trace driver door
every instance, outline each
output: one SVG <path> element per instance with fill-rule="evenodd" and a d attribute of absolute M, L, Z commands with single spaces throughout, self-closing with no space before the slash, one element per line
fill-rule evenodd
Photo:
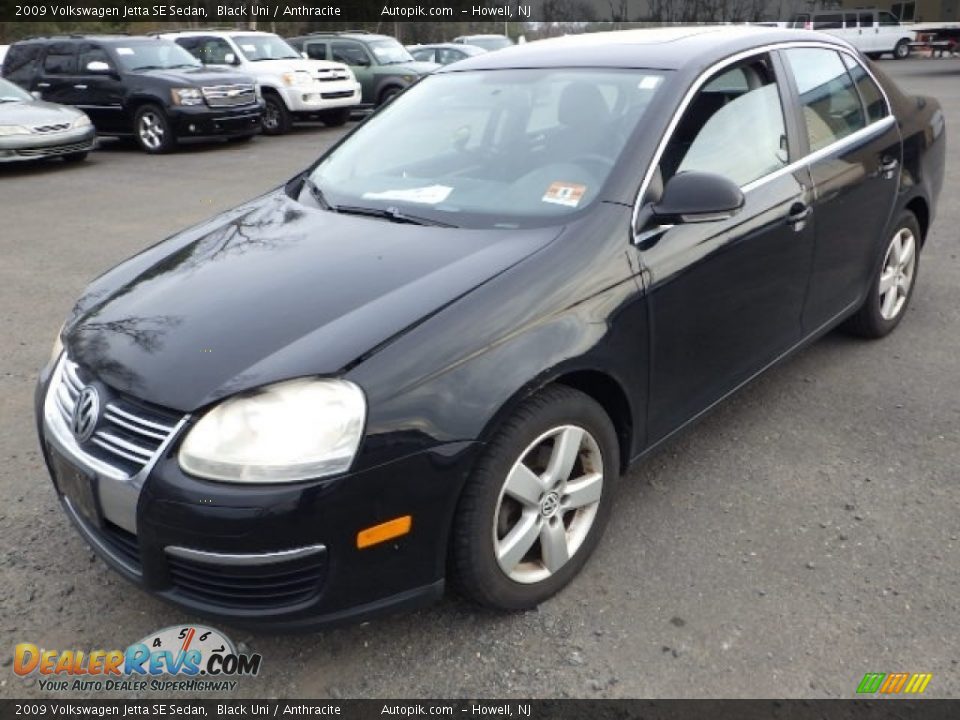
<path fill-rule="evenodd" d="M 796 136 L 792 113 L 784 112 L 786 94 L 780 62 L 763 53 L 719 72 L 704 83 L 685 110 L 663 152 L 639 216 L 649 218 L 636 237 L 645 270 L 651 326 L 651 367 L 648 436 L 650 443 L 663 438 L 753 376 L 800 341 L 802 313 L 813 253 L 810 180 L 806 168 L 786 169 L 795 160 Z M 725 176 L 740 186 L 746 200 L 742 209 L 729 219 L 658 227 L 649 208 L 673 176 L 686 171 L 709 172 Z"/>
<path fill-rule="evenodd" d="M 373 60 L 361 44 L 350 40 L 337 40 L 331 43 L 331 55 L 333 60 L 350 66 L 362 88 L 362 102 L 367 104 L 376 102 L 376 89 L 375 84 L 376 78 L 373 68 Z"/>

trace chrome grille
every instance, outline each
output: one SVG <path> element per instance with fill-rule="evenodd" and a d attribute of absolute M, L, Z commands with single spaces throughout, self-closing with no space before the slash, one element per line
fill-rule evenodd
<path fill-rule="evenodd" d="M 325 69 L 317 71 L 316 79 L 321 82 L 344 81 L 348 79 L 348 75 L 346 69 Z"/>
<path fill-rule="evenodd" d="M 42 125 L 35 126 L 32 128 L 32 132 L 40 134 L 59 132 L 69 129 L 71 125 L 68 121 L 67 123 L 65 123 Z"/>
<path fill-rule="evenodd" d="M 32 148 L 24 148 L 13 151 L 19 156 L 24 157 L 42 157 L 55 156 L 90 151 L 93 145 L 92 141 L 87 140 L 75 143 L 63 145 Z"/>
<path fill-rule="evenodd" d="M 114 396 L 106 403 L 94 434 L 85 445 L 84 451 L 100 460 L 133 476 L 150 462 L 178 424 L 180 417 L 168 412 L 124 396 Z M 81 378 L 78 365 L 65 357 L 60 384 L 54 393 L 54 400 L 66 426 L 70 427 L 75 403 L 86 383 Z"/>
<path fill-rule="evenodd" d="M 254 86 L 250 84 L 231 84 L 233 85 L 208 86 L 201 89 L 207 104 L 212 107 L 231 107 L 252 104 L 256 102 L 256 94 Z"/>

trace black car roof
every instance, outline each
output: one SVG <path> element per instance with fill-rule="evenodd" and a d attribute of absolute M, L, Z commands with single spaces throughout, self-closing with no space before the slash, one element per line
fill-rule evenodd
<path fill-rule="evenodd" d="M 64 42 L 94 42 L 106 45 L 112 45 L 143 41 L 156 42 L 159 38 L 143 35 L 101 34 L 72 34 L 68 35 L 56 35 L 32 37 L 24 39 L 14 44 Z"/>
<path fill-rule="evenodd" d="M 832 43 L 840 47 L 850 47 L 847 43 L 832 36 L 811 31 L 753 26 L 718 26 L 655 28 L 574 35 L 518 45 L 462 60 L 451 69 L 444 68 L 436 72 L 456 72 L 466 70 L 548 67 L 629 67 L 659 69 L 680 69 L 689 65 L 706 66 L 737 53 L 766 45 L 794 41 L 815 41 Z"/>

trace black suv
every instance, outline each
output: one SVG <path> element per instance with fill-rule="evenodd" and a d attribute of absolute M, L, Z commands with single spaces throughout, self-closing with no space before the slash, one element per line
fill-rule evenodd
<path fill-rule="evenodd" d="M 44 100 L 76 106 L 88 114 L 100 135 L 135 137 L 143 149 L 151 154 L 172 150 L 179 139 L 216 136 L 246 139 L 261 131 L 262 102 L 256 83 L 250 77 L 227 70 L 205 68 L 188 52 L 173 42 L 147 37 L 123 36 L 58 36 L 26 39 L 11 46 L 3 62 L 3 76 L 27 90 L 39 93 Z"/>

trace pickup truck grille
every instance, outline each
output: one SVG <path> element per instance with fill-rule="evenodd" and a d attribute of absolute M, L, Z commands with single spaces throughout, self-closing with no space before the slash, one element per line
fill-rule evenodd
<path fill-rule="evenodd" d="M 211 86 L 202 87 L 202 93 L 209 107 L 232 107 L 252 104 L 256 102 L 256 95 L 254 86 L 249 84 L 235 84 L 231 85 Z"/>
<path fill-rule="evenodd" d="M 324 70 L 317 70 L 316 79 L 321 82 L 325 82 L 344 81 L 348 79 L 348 72 L 344 69 L 322 69 Z"/>

